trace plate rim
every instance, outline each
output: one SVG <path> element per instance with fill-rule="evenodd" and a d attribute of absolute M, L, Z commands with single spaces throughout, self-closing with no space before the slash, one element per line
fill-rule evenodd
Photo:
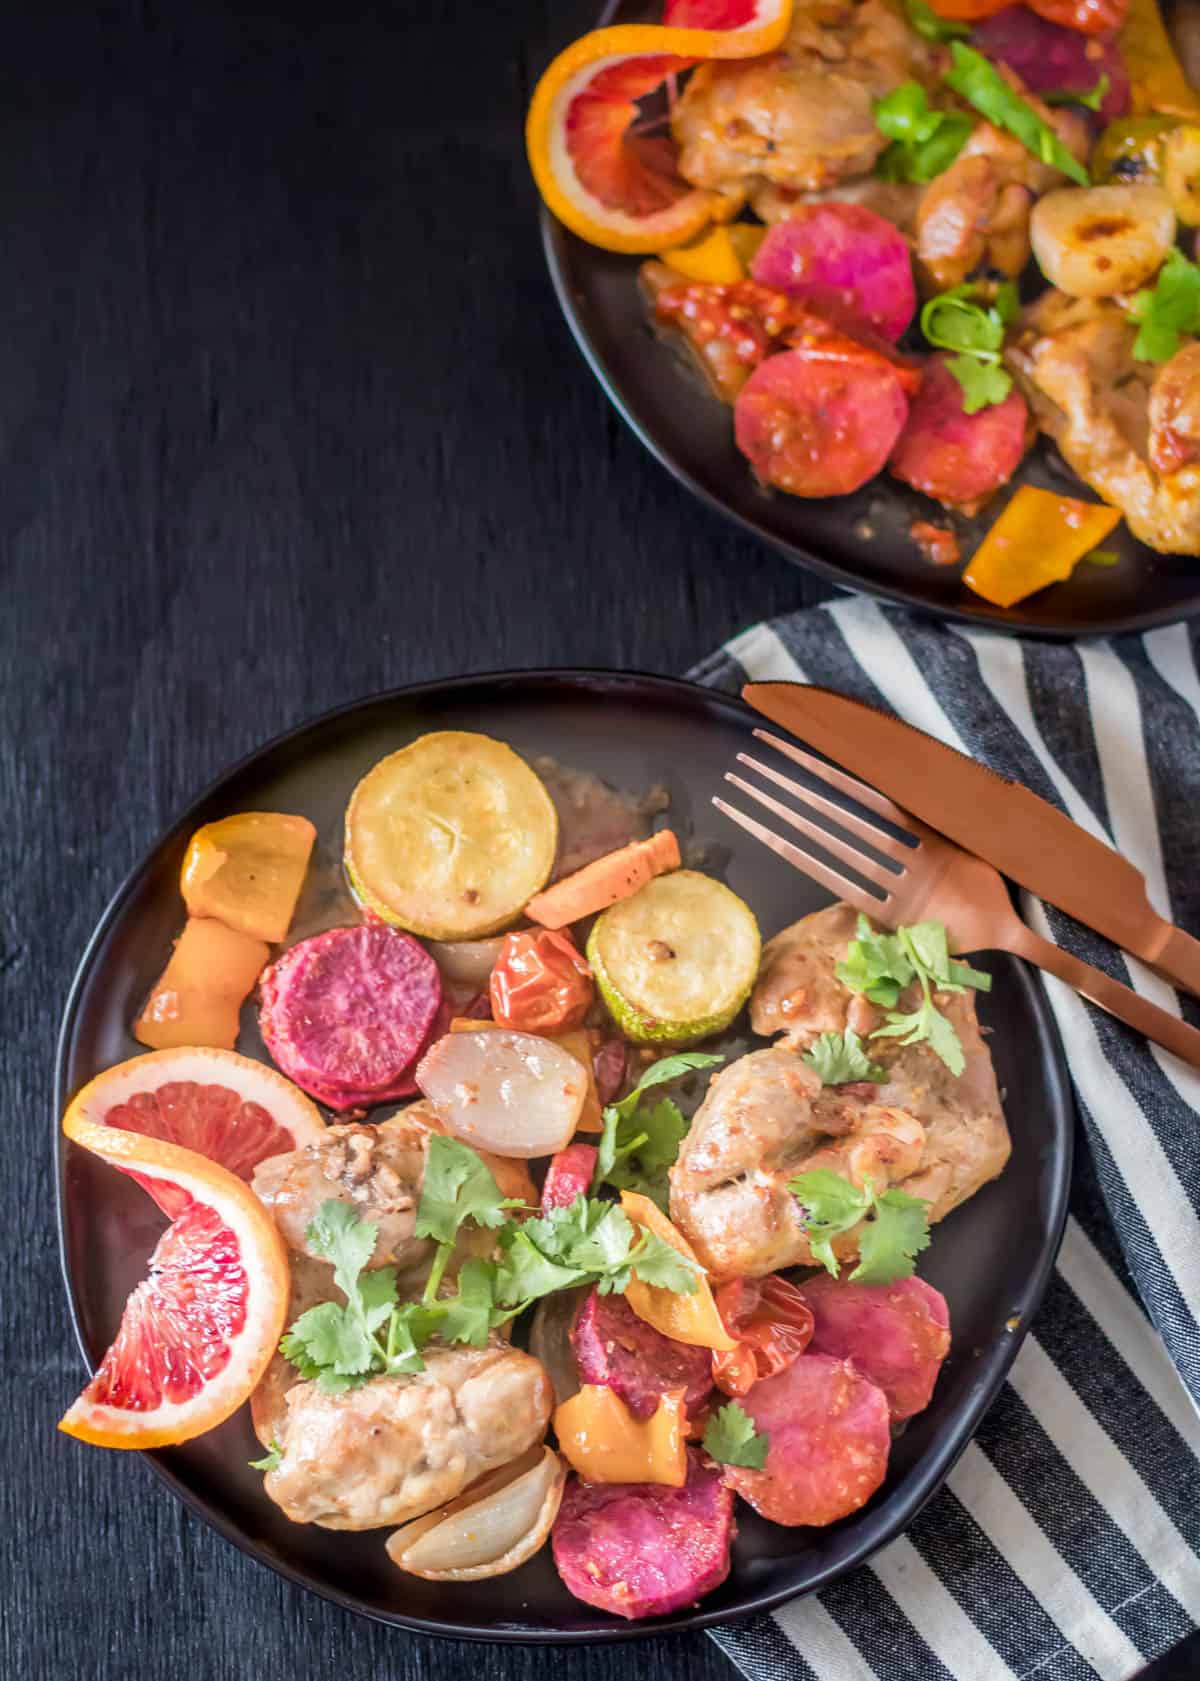
<path fill-rule="evenodd" d="M 819 1591 L 863 1564 L 909 1528 L 925 1505 L 939 1491 L 995 1399 L 1039 1309 L 1060 1248 L 1066 1223 L 1074 1153 L 1075 1109 L 1062 1045 L 1043 985 L 1029 965 L 1017 959 L 1017 973 L 1043 1043 L 1049 1113 L 1061 1147 L 1052 1149 L 1049 1164 L 1050 1233 L 1030 1278 L 1026 1309 L 986 1385 L 980 1382 L 961 1405 L 958 1423 L 909 1477 L 905 1500 L 890 1522 L 850 1560 L 825 1567 L 801 1590 L 775 1589 L 753 1594 L 737 1609 L 686 1608 L 658 1619 L 570 1631 L 532 1628 L 468 1627 L 431 1618 L 382 1613 L 270 1552 L 240 1529 L 213 1500 L 195 1491 L 165 1461 L 162 1450 L 134 1450 L 187 1509 L 254 1562 L 340 1608 L 386 1626 L 445 1639 L 504 1645 L 581 1646 L 645 1639 L 742 1622 Z M 228 782 L 260 760 L 357 711 L 376 706 L 503 683 L 554 684 L 585 691 L 602 684 L 639 686 L 728 709 L 752 726 L 759 717 L 738 695 L 682 678 L 630 669 L 552 666 L 493 670 L 396 686 L 363 695 L 306 718 L 264 741 L 218 773 L 153 836 L 108 900 L 80 956 L 66 998 L 56 1042 L 50 1118 L 54 1139 L 55 1217 L 59 1261 L 74 1338 L 87 1370 L 93 1369 L 83 1335 L 74 1282 L 67 1262 L 66 1143 L 60 1120 L 68 1099 L 67 1064 L 82 995 L 100 948 L 154 858 Z"/>

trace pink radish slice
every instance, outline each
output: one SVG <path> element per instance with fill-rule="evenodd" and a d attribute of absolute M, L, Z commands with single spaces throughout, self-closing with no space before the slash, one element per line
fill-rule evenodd
<path fill-rule="evenodd" d="M 799 1288 L 814 1315 L 815 1327 L 810 1350 L 849 1361 L 884 1392 L 893 1418 L 902 1420 L 919 1412 L 929 1403 L 939 1370 L 950 1346 L 949 1311 L 943 1295 L 916 1276 L 879 1286 L 867 1286 L 824 1275 L 808 1280 Z"/>
<path fill-rule="evenodd" d="M 753 279 L 809 303 L 850 332 L 857 326 L 868 326 L 895 343 L 906 329 L 915 311 L 916 297 L 908 245 L 898 229 L 883 217 L 861 205 L 833 202 L 800 207 L 770 227 L 754 258 L 751 270 Z"/>
<path fill-rule="evenodd" d="M 834 362 L 811 359 L 799 350 L 772 355 L 754 371 L 736 400 L 734 412 L 736 442 L 762 481 L 804 498 L 849 494 L 873 478 L 884 466 L 908 415 L 908 404 L 897 373 L 883 360 L 866 359 L 862 362 Z"/>
<path fill-rule="evenodd" d="M 891 474 L 944 504 L 969 508 L 982 502 L 1010 480 L 1024 456 L 1029 416 L 1025 401 L 1015 388 L 1000 402 L 968 415 L 963 406 L 964 390 L 947 366 L 945 356 L 933 356 L 926 365 L 924 376 L 888 465 Z"/>
<path fill-rule="evenodd" d="M 1130 103 L 1130 83 L 1117 43 L 1103 40 L 1046 20 L 1023 5 L 1013 5 L 975 24 L 971 37 L 972 45 L 994 62 L 1008 65 L 1032 93 L 1091 92 L 1098 84 L 1102 74 L 1108 74 L 1110 86 L 1098 109 L 1098 120 L 1104 125 L 1126 114 Z"/>
<path fill-rule="evenodd" d="M 450 1034 L 436 1042 L 421 1060 L 416 1071 L 417 1083 L 455 1137 L 479 1150 L 524 1159 L 554 1154 L 566 1145 L 576 1128 L 587 1092 L 586 1073 L 568 1051 L 547 1039 L 502 1028 Z"/>
<path fill-rule="evenodd" d="M 571 1342 L 582 1382 L 611 1387 L 637 1417 L 648 1417 L 655 1411 L 664 1392 L 683 1389 L 687 1414 L 696 1412 L 712 1392 L 711 1351 L 673 1341 L 639 1318 L 621 1294 L 600 1295 L 593 1290 L 583 1305 L 571 1332 Z"/>
<path fill-rule="evenodd" d="M 541 1204 L 543 1212 L 556 1208 L 567 1208 L 581 1195 L 587 1195 L 594 1175 L 598 1153 L 596 1147 L 585 1143 L 572 1143 L 554 1156 L 550 1163 L 542 1189 Z"/>
<path fill-rule="evenodd" d="M 665 1613 L 693 1603 L 718 1586 L 729 1575 L 734 1503 L 719 1474 L 694 1448 L 688 1450 L 688 1479 L 682 1489 L 653 1484 L 588 1484 L 570 1476 L 552 1535 L 553 1556 L 560 1575 L 570 1592 L 582 1601 L 631 1620 Z"/>

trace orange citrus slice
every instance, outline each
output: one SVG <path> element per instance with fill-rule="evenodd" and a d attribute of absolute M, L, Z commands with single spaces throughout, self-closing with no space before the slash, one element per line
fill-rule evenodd
<path fill-rule="evenodd" d="M 81 1089 L 66 1111 L 63 1127 L 69 1137 L 76 1137 L 75 1127 L 87 1123 L 142 1134 L 200 1154 L 247 1182 L 260 1160 L 316 1142 L 325 1135 L 325 1124 L 314 1103 L 280 1073 L 235 1052 L 205 1047 L 165 1049 L 136 1057 L 101 1073 Z M 168 1216 L 177 1215 L 191 1200 L 166 1183 L 150 1191 Z"/>
<path fill-rule="evenodd" d="M 73 1110 L 63 1119 L 66 1136 L 151 1188 L 157 1186 L 180 1211 L 159 1241 L 149 1261 L 149 1275 L 129 1296 L 116 1337 L 89 1383 L 61 1420 L 58 1428 L 84 1442 L 107 1447 L 145 1449 L 184 1442 L 219 1425 L 250 1397 L 278 1345 L 288 1308 L 289 1272 L 285 1247 L 268 1211 L 239 1177 L 200 1155 L 167 1142 L 96 1123 Z"/>
<path fill-rule="evenodd" d="M 706 59 L 751 57 L 771 51 L 781 43 L 790 23 L 792 0 L 671 0 L 669 25 L 631 25 L 599 29 L 577 40 L 553 61 L 535 90 L 527 118 L 526 141 L 531 168 L 544 202 L 567 227 L 594 245 L 623 253 L 651 253 L 690 241 L 709 223 L 735 214 L 741 201 L 691 186 L 676 174 L 674 143 L 666 136 L 651 138 L 630 134 L 639 100 L 673 76 Z"/>

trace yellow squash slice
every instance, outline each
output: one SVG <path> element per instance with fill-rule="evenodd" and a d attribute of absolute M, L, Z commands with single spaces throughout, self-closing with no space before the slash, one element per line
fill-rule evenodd
<path fill-rule="evenodd" d="M 425 937 L 440 940 L 468 940 L 490 935 L 509 926 L 551 875 L 557 843 L 557 814 L 543 783 L 513 749 L 484 735 L 446 730 L 428 734 L 380 761 L 356 786 L 346 813 L 345 864 L 351 886 L 365 908 L 385 921 Z"/>

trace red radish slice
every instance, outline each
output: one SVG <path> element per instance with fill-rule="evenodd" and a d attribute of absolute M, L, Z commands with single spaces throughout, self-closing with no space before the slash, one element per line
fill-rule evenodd
<path fill-rule="evenodd" d="M 725 1480 L 765 1518 L 789 1526 L 829 1524 L 861 1507 L 882 1483 L 886 1472 L 891 1437 L 888 1404 L 883 1392 L 846 1362 L 808 1351 L 777 1376 L 758 1382 L 740 1402 L 770 1445 L 763 1470 L 725 1466 Z"/>
<path fill-rule="evenodd" d="M 811 1350 L 846 1360 L 885 1393 L 893 1419 L 904 1419 L 927 1407 L 942 1363 L 950 1347 L 949 1312 L 944 1296 L 915 1275 L 883 1286 L 869 1286 L 818 1275 L 799 1288 L 813 1313 L 815 1324 Z"/>
<path fill-rule="evenodd" d="M 852 332 L 856 325 L 869 326 L 894 343 L 906 329 L 915 311 L 916 297 L 908 245 L 896 226 L 862 205 L 833 202 L 801 207 L 769 229 L 750 266 L 753 279 L 807 302 Z"/>
<path fill-rule="evenodd" d="M 199 1153 L 248 1183 L 261 1160 L 320 1140 L 327 1129 L 318 1111 L 305 1095 L 276 1071 L 232 1051 L 208 1047 L 171 1048 L 136 1057 L 103 1072 L 80 1091 L 68 1109 L 67 1116 L 160 1140 Z M 176 1216 L 187 1203 L 169 1184 L 153 1187 L 141 1180 L 167 1214 Z"/>
<path fill-rule="evenodd" d="M 477 1149 L 523 1159 L 553 1154 L 567 1144 L 576 1128 L 588 1090 L 586 1072 L 568 1051 L 550 1040 L 505 1029 L 493 1028 L 449 1034 L 432 1046 L 416 1068 L 416 1081 L 453 1136 Z"/>
<path fill-rule="evenodd" d="M 556 1208 L 568 1207 L 581 1195 L 587 1195 L 594 1174 L 598 1152 L 596 1147 L 583 1143 L 573 1143 L 555 1155 L 550 1163 L 542 1189 L 541 1204 L 543 1212 Z"/>
<path fill-rule="evenodd" d="M 705 1463 L 695 1448 L 688 1450 L 688 1478 L 682 1489 L 653 1484 L 588 1484 L 570 1476 L 552 1533 L 553 1556 L 560 1576 L 571 1593 L 584 1602 L 631 1620 L 665 1613 L 693 1603 L 722 1583 L 729 1573 L 733 1520 L 732 1494 L 722 1483 L 720 1472 Z"/>
<path fill-rule="evenodd" d="M 904 425 L 909 406 L 896 371 L 881 359 L 855 364 L 812 359 L 797 349 L 770 357 L 753 373 L 737 399 L 734 411 L 736 442 L 762 481 L 801 497 L 846 495 L 864 485 L 882 469 Z"/>
<path fill-rule="evenodd" d="M 969 414 L 965 412 L 963 388 L 947 366 L 946 356 L 931 357 L 888 466 L 892 475 L 946 505 L 973 509 L 1009 481 L 1024 456 L 1030 416 L 1024 399 L 1014 387 L 1002 401 Z"/>
<path fill-rule="evenodd" d="M 1110 84 L 1097 112 L 1101 123 L 1106 124 L 1126 114 L 1130 103 L 1130 84 L 1121 54 L 1114 40 L 1095 39 L 1041 17 L 1024 5 L 1012 5 L 973 26 L 971 44 L 994 62 L 1008 65 L 1032 93 L 1091 92 L 1106 73 Z"/>
<path fill-rule="evenodd" d="M 655 1411 L 663 1394 L 682 1389 L 687 1414 L 696 1413 L 712 1392 L 711 1351 L 673 1341 L 636 1316 L 622 1295 L 599 1295 L 594 1289 L 588 1296 L 569 1335 L 582 1382 L 612 1388 L 636 1417 L 649 1418 Z"/>
<path fill-rule="evenodd" d="M 271 1056 L 295 1082 L 342 1109 L 403 1094 L 409 1089 L 405 1077 L 426 1042 L 443 994 L 436 962 L 414 938 L 388 925 L 374 923 L 334 929 L 298 943 L 265 973 L 261 986 L 260 1029 Z"/>

